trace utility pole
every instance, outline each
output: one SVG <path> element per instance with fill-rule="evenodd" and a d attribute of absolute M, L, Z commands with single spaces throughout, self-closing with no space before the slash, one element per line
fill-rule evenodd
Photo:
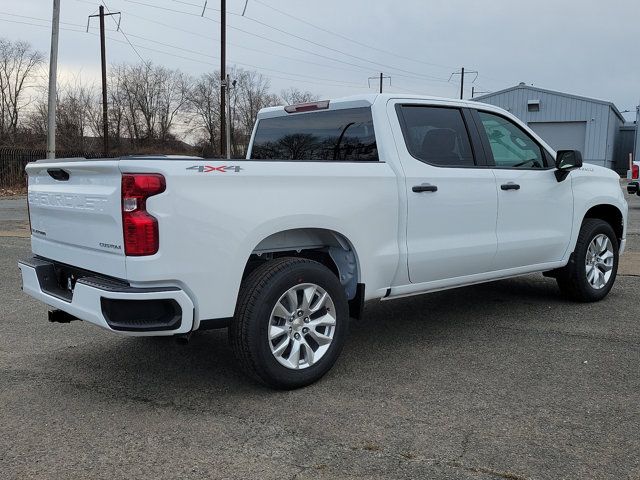
<path fill-rule="evenodd" d="M 226 0 L 221 0 L 221 72 L 220 70 L 221 88 L 220 108 L 221 116 L 221 134 L 220 138 L 221 150 L 221 157 L 228 157 L 229 153 L 227 150 L 226 140 L 227 136 L 226 101 L 226 85 L 227 80 L 226 69 Z"/>
<path fill-rule="evenodd" d="M 636 136 L 634 154 L 634 160 L 637 161 L 640 157 L 640 104 L 636 109 Z"/>
<path fill-rule="evenodd" d="M 226 115 L 226 158 L 231 160 L 231 111 L 230 92 L 231 88 L 230 79 L 229 75 L 227 74 L 225 79 L 226 103 L 227 108 Z"/>
<path fill-rule="evenodd" d="M 103 120 L 103 152 L 106 157 L 109 152 L 108 127 L 108 108 L 107 101 L 106 68 L 105 37 L 104 14 L 104 8 L 101 4 L 99 8 L 101 55 L 102 83 Z"/>
<path fill-rule="evenodd" d="M 104 12 L 104 8 L 101 4 L 99 7 L 99 13 L 96 15 L 89 15 L 87 23 L 87 31 L 88 31 L 90 19 L 94 17 L 99 17 L 100 33 L 101 62 L 102 84 L 102 99 L 103 121 L 103 154 L 107 157 L 109 153 L 108 122 L 107 82 L 106 69 L 106 53 L 104 16 L 120 15 L 120 12 L 112 12 L 105 14 Z"/>
<path fill-rule="evenodd" d="M 474 99 L 476 94 L 481 95 L 487 94 L 492 92 L 488 91 L 477 91 L 475 90 L 475 86 L 472 86 L 472 94 L 471 98 Z"/>
<path fill-rule="evenodd" d="M 465 75 L 470 74 L 475 74 L 475 76 L 472 82 L 473 84 L 477 80 L 479 73 L 478 71 L 465 71 L 465 67 L 462 67 L 460 72 L 456 72 L 452 73 L 449 79 L 450 82 L 451 80 L 454 76 L 459 75 L 461 76 L 460 95 L 460 96 L 461 101 L 464 97 L 464 87 Z"/>
<path fill-rule="evenodd" d="M 391 85 L 391 77 L 389 76 L 385 76 L 382 71 L 379 75 L 380 76 L 373 77 L 369 77 L 368 80 L 368 84 L 370 89 L 371 87 L 371 81 L 374 80 L 379 80 L 379 93 L 383 93 L 383 87 L 384 79 L 388 79 L 389 81 L 389 85 Z"/>
<path fill-rule="evenodd" d="M 51 37 L 50 66 L 49 73 L 47 125 L 47 158 L 51 159 L 55 159 L 55 141 L 56 119 L 57 65 L 58 49 L 59 27 L 60 0 L 53 0 L 52 32 Z"/>

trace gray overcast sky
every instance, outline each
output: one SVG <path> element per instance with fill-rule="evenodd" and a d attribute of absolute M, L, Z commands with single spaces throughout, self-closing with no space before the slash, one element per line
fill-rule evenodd
<path fill-rule="evenodd" d="M 475 89 L 496 91 L 522 82 L 542 87 L 612 101 L 622 110 L 634 109 L 640 99 L 640 63 L 638 59 L 638 29 L 640 25 L 640 0 L 489 0 L 481 1 L 459 0 L 249 0 L 246 19 L 240 16 L 246 0 L 228 0 L 228 63 L 259 71 L 270 78 L 274 92 L 293 85 L 329 98 L 368 91 L 367 78 L 383 71 L 392 77 L 387 91 L 408 92 L 451 97 L 458 96 L 457 79 L 447 83 L 450 73 L 461 66 L 479 71 Z M 104 0 L 110 10 L 123 12 L 122 28 L 143 58 L 196 75 L 219 67 L 219 44 L 219 0 L 208 0 L 207 18 L 200 17 L 204 0 Z M 99 82 L 99 42 L 95 27 L 90 30 L 94 35 L 84 33 L 87 15 L 97 12 L 99 2 L 86 0 L 61 0 L 60 72 L 67 79 L 79 76 L 84 81 Z M 28 41 L 49 55 L 51 0 L 0 0 L 0 36 Z M 140 59 L 121 34 L 114 31 L 108 33 L 107 62 L 134 62 Z M 114 30 L 115 24 L 107 18 L 107 27 Z M 472 76 L 465 96 L 470 96 Z"/>

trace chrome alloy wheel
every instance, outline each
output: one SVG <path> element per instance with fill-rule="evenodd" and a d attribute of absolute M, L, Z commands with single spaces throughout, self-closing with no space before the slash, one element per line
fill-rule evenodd
<path fill-rule="evenodd" d="M 307 283 L 294 286 L 285 292 L 277 302 L 271 313 L 267 334 L 270 348 L 272 353 L 278 362 L 287 368 L 296 370 L 310 367 L 320 360 L 327 352 L 333 340 L 336 324 L 336 313 L 334 304 L 328 293 L 319 286 L 311 283 Z"/>
<path fill-rule="evenodd" d="M 613 245 L 610 239 L 605 234 L 598 234 L 592 241 L 588 247 L 585 260 L 586 274 L 587 281 L 594 289 L 599 290 L 605 287 L 611 277 L 614 264 L 614 256 Z"/>

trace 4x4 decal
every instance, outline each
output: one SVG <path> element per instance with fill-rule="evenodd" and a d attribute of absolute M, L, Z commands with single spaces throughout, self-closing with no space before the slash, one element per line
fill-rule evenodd
<path fill-rule="evenodd" d="M 235 173 L 239 173 L 239 172 L 244 169 L 239 166 L 229 166 L 225 165 L 221 166 L 203 165 L 194 165 L 185 169 L 188 170 L 195 170 L 200 173 L 204 173 L 215 172 L 225 173 L 231 171 Z"/>

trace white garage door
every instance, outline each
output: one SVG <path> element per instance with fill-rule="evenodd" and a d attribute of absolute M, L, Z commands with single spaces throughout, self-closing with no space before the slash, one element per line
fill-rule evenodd
<path fill-rule="evenodd" d="M 586 137 L 586 122 L 530 122 L 529 126 L 555 150 L 578 150 L 584 154 Z"/>

